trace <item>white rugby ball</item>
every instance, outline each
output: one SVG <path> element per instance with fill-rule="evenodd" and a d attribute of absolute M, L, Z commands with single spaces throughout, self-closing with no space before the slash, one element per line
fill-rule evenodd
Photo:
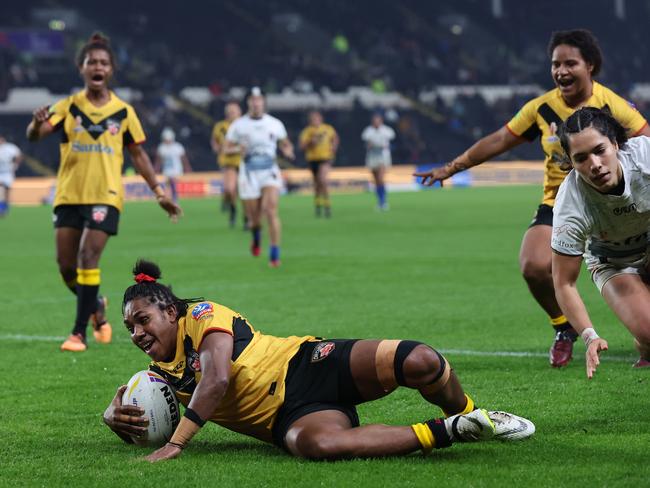
<path fill-rule="evenodd" d="M 151 371 L 143 370 L 132 376 L 122 397 L 122 404 L 138 406 L 145 411 L 144 415 L 150 419 L 146 437 L 138 439 L 132 437 L 135 443 L 139 445 L 155 447 L 164 445 L 170 439 L 180 420 L 179 403 L 171 387 L 163 377 Z"/>

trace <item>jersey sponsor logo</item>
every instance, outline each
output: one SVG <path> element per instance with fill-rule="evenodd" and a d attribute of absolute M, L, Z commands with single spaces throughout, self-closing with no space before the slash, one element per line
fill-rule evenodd
<path fill-rule="evenodd" d="M 557 236 L 558 235 L 568 232 L 571 228 L 569 224 L 564 224 L 557 227 L 553 228 L 553 234 Z"/>
<path fill-rule="evenodd" d="M 84 128 L 82 124 L 82 120 L 81 116 L 76 116 L 74 119 L 75 123 L 75 127 L 71 130 L 76 133 L 79 133 L 84 131 Z"/>
<path fill-rule="evenodd" d="M 613 209 L 613 212 L 615 216 L 619 216 L 625 214 L 629 214 L 629 213 L 637 211 L 637 207 L 635 202 L 631 204 L 626 206 L 621 207 L 617 207 Z"/>
<path fill-rule="evenodd" d="M 580 244 L 567 242 L 557 238 L 553 238 L 552 243 L 554 248 L 561 248 L 574 250 L 582 252 L 579 245 Z"/>
<path fill-rule="evenodd" d="M 331 352 L 335 350 L 335 343 L 331 342 L 320 342 L 314 349 L 312 353 L 311 360 L 312 363 L 318 362 L 323 360 L 328 357 Z"/>
<path fill-rule="evenodd" d="M 192 316 L 196 321 L 207 315 L 212 314 L 214 310 L 212 304 L 205 302 L 196 305 L 192 312 Z"/>
<path fill-rule="evenodd" d="M 87 153 L 101 153 L 105 154 L 112 155 L 114 152 L 113 148 L 99 144 L 84 144 L 77 142 L 73 142 L 72 147 L 72 152 Z"/>
<path fill-rule="evenodd" d="M 107 215 L 108 211 L 108 207 L 103 205 L 101 206 L 93 206 L 91 216 L 92 214 L 92 220 L 97 223 L 100 223 L 104 221 Z"/>

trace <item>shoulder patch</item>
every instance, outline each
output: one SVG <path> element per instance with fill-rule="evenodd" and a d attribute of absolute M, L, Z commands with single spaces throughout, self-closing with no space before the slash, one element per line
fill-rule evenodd
<path fill-rule="evenodd" d="M 202 302 L 195 306 L 192 312 L 192 316 L 196 321 L 207 315 L 212 315 L 214 310 L 213 305 L 206 302 Z"/>

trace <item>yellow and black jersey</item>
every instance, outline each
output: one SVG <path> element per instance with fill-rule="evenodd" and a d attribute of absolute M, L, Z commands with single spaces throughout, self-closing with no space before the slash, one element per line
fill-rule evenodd
<path fill-rule="evenodd" d="M 218 163 L 220 167 L 233 167 L 238 168 L 241 162 L 241 154 L 236 153 L 232 154 L 227 154 L 224 152 L 225 138 L 231 124 L 232 123 L 226 120 L 222 120 L 215 124 L 212 133 L 212 138 L 216 141 L 220 148 L 218 156 Z"/>
<path fill-rule="evenodd" d="M 201 302 L 190 307 L 186 315 L 179 320 L 177 338 L 177 348 L 174 360 L 168 363 L 154 362 L 149 367 L 165 377 L 174 387 L 180 402 L 187 407 L 197 384 L 201 379 L 201 367 L 198 353 L 205 335 L 217 332 L 232 334 L 234 342 L 231 360 L 232 367 L 229 385 L 226 393 L 210 420 L 230 429 L 268 442 L 272 442 L 272 426 L 279 408 L 283 404 L 285 392 L 285 378 L 290 360 L 297 352 L 301 344 L 316 339 L 312 336 L 280 338 L 263 334 L 253 329 L 246 319 L 236 312 L 214 302 Z"/>
<path fill-rule="evenodd" d="M 566 105 L 559 89 L 556 88 L 530 101 L 505 125 L 512 134 L 532 141 L 539 136 L 545 156 L 544 194 L 542 203 L 553 206 L 560 185 L 568 173 L 567 169 L 562 169 L 568 161 L 565 155 L 556 132 L 559 125 L 578 109 Z M 583 106 L 598 108 L 608 107 L 612 114 L 626 129 L 629 136 L 638 134 L 647 123 L 643 116 L 627 101 L 599 83 L 594 82 L 592 95 Z"/>
<path fill-rule="evenodd" d="M 65 204 L 107 204 L 122 210 L 123 190 L 121 175 L 124 158 L 123 153 L 124 147 L 133 144 L 142 144 L 146 139 L 140 122 L 132 106 L 128 104 L 110 92 L 110 101 L 101 107 L 97 107 L 88 100 L 84 91 L 80 91 L 65 99 L 61 100 L 51 107 L 48 121 L 55 129 L 61 131 L 60 158 L 54 206 Z"/>
<path fill-rule="evenodd" d="M 305 147 L 305 159 L 308 161 L 326 161 L 334 159 L 334 144 L 337 134 L 334 128 L 328 124 L 321 124 L 317 126 L 310 125 L 304 128 L 299 137 L 301 147 Z"/>

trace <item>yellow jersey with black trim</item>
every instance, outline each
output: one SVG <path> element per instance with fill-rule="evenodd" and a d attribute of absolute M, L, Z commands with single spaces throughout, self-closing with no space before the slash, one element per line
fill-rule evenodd
<path fill-rule="evenodd" d="M 223 150 L 225 143 L 225 138 L 231 123 L 227 120 L 223 120 L 216 123 L 213 128 L 212 134 L 212 138 L 216 141 L 220 148 L 220 151 L 218 155 L 218 163 L 220 167 L 226 167 L 224 166 L 239 168 L 241 161 L 241 154 L 237 153 L 231 154 L 226 154 Z"/>
<path fill-rule="evenodd" d="M 326 161 L 334 159 L 334 144 L 337 134 L 334 128 L 328 124 L 321 124 L 317 126 L 310 125 L 304 128 L 299 137 L 300 145 L 305 147 L 305 159 L 308 161 Z"/>
<path fill-rule="evenodd" d="M 54 206 L 66 204 L 106 204 L 122 209 L 124 191 L 121 176 L 124 158 L 123 151 L 125 146 L 143 143 L 146 139 L 140 122 L 132 106 L 123 101 L 111 91 L 109 102 L 100 107 L 93 105 L 86 96 L 85 91 L 80 91 L 67 98 L 59 101 L 50 108 L 48 121 L 55 130 L 61 131 L 60 155 L 60 166 L 58 172 Z"/>
<path fill-rule="evenodd" d="M 541 136 L 541 144 L 545 155 L 544 184 L 543 204 L 553 206 L 560 185 L 568 173 L 568 160 L 562 148 L 556 132 L 559 125 L 578 109 L 566 105 L 559 89 L 556 88 L 526 103 L 523 107 L 506 125 L 507 129 L 516 136 L 525 138 L 531 141 Z M 618 121 L 627 131 L 629 137 L 638 134 L 647 123 L 645 119 L 631 104 L 608 88 L 594 81 L 592 95 L 583 106 L 598 108 L 607 107 Z"/>
<path fill-rule="evenodd" d="M 272 429 L 278 410 L 283 404 L 285 392 L 285 379 L 290 359 L 298 352 L 300 345 L 306 342 L 316 340 L 313 336 L 279 338 L 255 331 L 245 318 L 233 310 L 214 302 L 205 301 L 195 304 L 189 308 L 187 314 L 178 321 L 177 348 L 174 359 L 169 362 L 152 362 L 149 368 L 167 379 L 174 388 L 180 402 L 187 407 L 194 391 L 201 378 L 199 352 L 203 339 L 210 333 L 221 332 L 233 336 L 232 368 L 228 389 L 210 420 L 234 431 L 254 437 L 267 442 L 272 442 Z"/>

